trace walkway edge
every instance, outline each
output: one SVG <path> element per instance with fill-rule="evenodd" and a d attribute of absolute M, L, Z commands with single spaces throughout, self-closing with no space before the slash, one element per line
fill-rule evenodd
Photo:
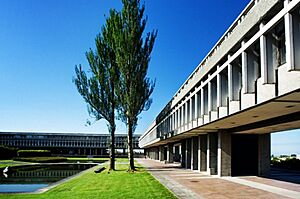
<path fill-rule="evenodd" d="M 299 199 L 300 197 L 300 192 L 289 190 L 286 189 L 273 186 L 260 183 L 247 180 L 234 177 L 223 177 L 221 178 L 235 183 L 236 183 L 244 185 L 258 189 L 273 193 L 283 196 L 290 197 L 290 198 Z"/>
<path fill-rule="evenodd" d="M 193 191 L 184 186 L 177 182 L 167 178 L 168 177 L 163 176 L 158 173 L 153 172 L 147 168 L 147 166 L 142 163 L 139 159 L 136 159 L 139 164 L 143 165 L 150 174 L 152 176 L 158 181 L 171 192 L 178 198 L 183 199 L 200 199 L 204 198 L 200 196 Z"/>

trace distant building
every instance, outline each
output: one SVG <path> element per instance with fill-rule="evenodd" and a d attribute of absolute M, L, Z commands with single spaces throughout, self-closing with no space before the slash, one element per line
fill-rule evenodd
<path fill-rule="evenodd" d="M 76 133 L 48 133 L 26 132 L 0 132 L 0 146 L 12 147 L 20 149 L 45 149 L 50 150 L 52 154 L 71 155 L 79 155 L 100 156 L 104 156 L 108 154 L 109 142 L 110 136 L 107 134 L 98 134 Z M 127 150 L 127 134 L 115 134 L 115 148 L 123 154 L 125 154 Z M 133 135 L 133 149 L 140 149 L 138 145 L 138 140 L 140 135 Z"/>

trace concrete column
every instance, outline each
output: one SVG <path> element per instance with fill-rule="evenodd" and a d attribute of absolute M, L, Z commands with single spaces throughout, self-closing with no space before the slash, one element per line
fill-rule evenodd
<path fill-rule="evenodd" d="M 163 146 L 159 146 L 159 161 L 164 161 L 164 147 Z"/>
<path fill-rule="evenodd" d="M 212 80 L 208 82 L 208 113 L 209 115 L 211 110 L 212 112 L 212 83 L 211 82 Z M 208 74 L 208 79 L 210 76 L 210 74 Z"/>
<path fill-rule="evenodd" d="M 198 156 L 199 158 L 198 154 L 199 150 L 198 152 L 199 146 L 199 137 L 197 136 L 198 137 L 193 137 L 192 140 L 192 165 L 191 169 L 194 170 L 198 170 L 198 163 L 199 161 Z"/>
<path fill-rule="evenodd" d="M 233 99 L 233 81 L 232 77 L 233 79 L 232 74 L 232 64 L 229 64 L 228 67 L 228 92 L 229 100 L 232 101 Z M 228 60 L 230 57 L 230 55 L 228 55 Z"/>
<path fill-rule="evenodd" d="M 219 72 L 217 75 L 217 107 L 221 107 L 221 102 L 222 98 L 221 93 L 221 75 Z M 219 69 L 220 67 L 218 64 L 217 68 Z"/>
<path fill-rule="evenodd" d="M 176 112 L 176 125 L 178 131 L 180 127 L 180 108 L 178 108 Z"/>
<path fill-rule="evenodd" d="M 263 34 L 260 38 L 260 57 L 261 61 L 260 59 L 261 65 L 261 75 L 262 81 L 263 83 L 267 83 L 268 82 L 267 79 L 268 81 L 267 72 L 267 51 L 266 36 L 264 35 Z M 264 23 L 262 22 L 260 25 L 260 29 L 262 29 L 264 27 Z"/>
<path fill-rule="evenodd" d="M 174 145 L 174 156 L 173 161 L 176 162 L 180 162 L 180 146 L 181 145 L 178 144 Z"/>
<path fill-rule="evenodd" d="M 178 128 L 178 109 L 175 108 L 174 117 L 174 122 L 175 120 L 174 125 L 174 130 L 177 130 Z"/>
<path fill-rule="evenodd" d="M 186 168 L 186 140 L 185 139 L 181 141 L 181 166 L 184 168 Z"/>
<path fill-rule="evenodd" d="M 210 133 L 206 136 L 208 136 L 207 143 L 207 171 L 209 175 L 216 175 L 217 173 L 217 137 L 218 137 L 216 133 Z"/>
<path fill-rule="evenodd" d="M 192 110 L 193 112 L 192 107 L 193 107 L 192 102 L 192 96 L 189 100 L 190 103 L 188 104 L 190 105 L 189 108 L 189 119 L 188 123 L 190 124 L 189 127 L 190 128 L 192 128 L 192 120 L 193 122 L 192 114 Z"/>
<path fill-rule="evenodd" d="M 189 139 L 186 139 L 186 167 L 187 169 L 191 169 L 191 160 L 192 162 L 191 158 L 191 154 L 192 146 L 191 138 L 187 138 Z"/>
<path fill-rule="evenodd" d="M 171 115 L 169 115 L 167 119 L 167 132 L 168 134 L 171 130 Z"/>
<path fill-rule="evenodd" d="M 198 95 L 199 94 L 195 93 L 195 100 L 194 101 L 195 105 L 194 108 L 195 106 L 194 115 L 197 122 L 198 120 L 197 119 L 199 114 L 198 111 Z M 199 126 L 197 124 L 196 122 L 196 126 Z"/>
<path fill-rule="evenodd" d="M 231 134 L 225 131 L 219 131 L 218 134 L 218 176 L 231 176 Z"/>
<path fill-rule="evenodd" d="M 206 154 L 206 158 L 207 158 L 206 162 L 207 162 L 206 166 L 207 166 L 206 170 L 208 173 L 209 175 L 210 173 L 210 164 L 209 166 L 210 158 L 210 140 L 209 142 L 210 138 L 208 134 L 207 136 L 207 148 L 206 152 L 207 150 Z"/>
<path fill-rule="evenodd" d="M 172 114 L 170 114 L 169 117 L 169 131 L 167 132 L 171 132 L 172 130 Z"/>
<path fill-rule="evenodd" d="M 258 175 L 261 176 L 269 176 L 270 172 L 270 147 L 270 133 L 266 134 L 262 134 L 258 136 Z"/>
<path fill-rule="evenodd" d="M 173 123 L 172 127 L 173 129 L 171 130 L 175 131 L 176 129 L 176 110 L 174 106 L 173 117 Z"/>
<path fill-rule="evenodd" d="M 191 148 L 190 153 L 191 154 L 190 157 L 191 157 L 190 160 L 191 164 L 190 169 L 193 170 L 194 161 L 193 163 L 194 159 L 193 154 L 194 149 L 193 145 L 194 143 L 193 138 L 189 139 L 191 140 L 190 143 L 191 147 L 189 148 Z"/>
<path fill-rule="evenodd" d="M 176 113 L 177 115 L 177 110 L 175 109 L 173 116 L 173 131 L 175 131 L 177 127 L 177 126 L 176 118 L 177 120 L 176 116 L 177 117 Z"/>
<path fill-rule="evenodd" d="M 244 50 L 241 54 L 242 60 L 242 93 L 247 93 L 248 91 L 248 69 L 247 58 L 247 54 Z M 245 41 L 242 41 L 241 46 L 244 46 L 245 45 Z"/>
<path fill-rule="evenodd" d="M 184 109 L 184 104 L 182 104 L 181 109 L 181 126 L 184 126 L 184 122 L 185 116 L 184 118 L 185 114 Z"/>
<path fill-rule="evenodd" d="M 185 113 L 184 124 L 187 125 L 188 121 L 188 101 L 186 101 L 185 104 Z M 186 128 L 185 130 L 187 130 Z"/>
<path fill-rule="evenodd" d="M 175 108 L 174 108 L 172 116 L 172 130 L 173 132 L 176 128 L 176 124 L 175 120 L 176 114 Z"/>
<path fill-rule="evenodd" d="M 182 104 L 178 109 L 178 127 L 180 130 L 182 118 Z"/>
<path fill-rule="evenodd" d="M 178 130 L 179 125 L 178 123 L 179 119 L 178 121 L 179 115 L 178 117 L 179 109 L 176 108 L 175 115 L 175 130 Z"/>
<path fill-rule="evenodd" d="M 178 109 L 176 109 L 175 114 L 175 130 L 177 130 L 178 126 Z"/>
<path fill-rule="evenodd" d="M 286 59 L 287 65 L 289 70 L 295 70 L 294 56 L 294 52 L 293 35 L 293 26 L 292 15 L 289 13 L 287 13 L 284 17 L 285 30 L 285 34 L 286 54 Z M 285 0 L 284 3 L 284 7 L 287 7 L 290 0 Z"/>
<path fill-rule="evenodd" d="M 174 154 L 173 149 L 173 144 L 168 144 L 167 159 L 167 160 L 169 163 L 173 163 L 173 158 Z"/>
<path fill-rule="evenodd" d="M 170 133 L 173 129 L 172 130 L 173 126 L 173 117 L 172 112 L 169 116 L 169 131 Z"/>
<path fill-rule="evenodd" d="M 199 139 L 198 152 L 198 168 L 200 172 L 203 171 L 207 171 L 207 155 L 206 157 L 207 149 L 207 135 L 199 135 Z"/>
<path fill-rule="evenodd" d="M 152 148 L 152 158 L 156 160 L 159 160 L 159 147 L 156 147 Z"/>
<path fill-rule="evenodd" d="M 203 86 L 200 90 L 201 96 L 201 116 L 205 115 L 204 114 L 204 89 Z M 203 82 L 200 83 L 203 84 Z"/>

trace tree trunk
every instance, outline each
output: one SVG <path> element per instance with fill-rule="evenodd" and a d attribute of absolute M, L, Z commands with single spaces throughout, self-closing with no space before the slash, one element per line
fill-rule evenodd
<path fill-rule="evenodd" d="M 116 128 L 115 119 L 115 103 L 114 92 L 115 94 L 114 87 L 114 82 L 113 78 L 110 78 L 110 82 L 112 93 L 112 99 L 114 100 L 111 100 L 111 108 L 112 114 L 110 116 L 110 123 L 109 121 L 110 127 L 109 126 L 110 133 L 110 165 L 109 170 L 115 170 L 115 132 Z"/>
<path fill-rule="evenodd" d="M 116 128 L 114 123 L 110 128 L 110 152 L 109 157 L 110 161 L 109 170 L 115 170 L 115 130 Z"/>
<path fill-rule="evenodd" d="M 133 133 L 132 122 L 129 121 L 128 124 L 128 136 L 127 134 L 128 138 L 128 153 L 129 165 L 128 172 L 136 171 L 135 170 L 134 161 L 133 152 L 133 148 L 132 141 Z"/>

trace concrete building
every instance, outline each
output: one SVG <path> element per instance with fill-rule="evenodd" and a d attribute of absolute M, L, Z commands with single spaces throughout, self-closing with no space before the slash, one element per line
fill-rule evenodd
<path fill-rule="evenodd" d="M 252 0 L 179 89 L 139 140 L 139 145 L 146 150 L 146 154 L 149 158 L 169 162 L 181 162 L 182 167 L 207 173 L 211 175 L 227 176 L 238 175 L 268 175 L 270 168 L 270 133 L 284 130 L 300 128 L 300 0 Z"/>
<path fill-rule="evenodd" d="M 109 142 L 110 136 L 107 134 L 98 134 L 76 133 L 39 133 L 35 132 L 31 133 L 27 132 L 0 132 L 0 146 L 14 147 L 20 149 L 43 149 L 50 150 L 52 154 L 73 155 L 77 155 L 104 156 L 108 155 Z M 117 150 L 121 150 L 121 154 L 125 154 L 127 150 L 127 134 L 115 134 L 115 147 Z M 133 135 L 133 149 L 140 149 L 138 145 L 138 139 L 140 135 Z"/>

